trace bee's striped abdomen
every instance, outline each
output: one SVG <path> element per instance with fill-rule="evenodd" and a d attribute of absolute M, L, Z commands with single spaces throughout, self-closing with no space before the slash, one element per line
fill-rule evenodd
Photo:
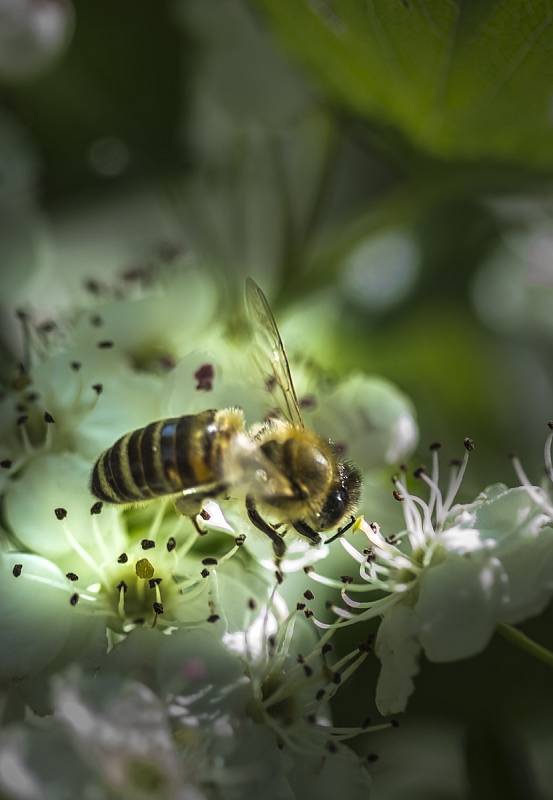
<path fill-rule="evenodd" d="M 111 447 L 102 453 L 94 466 L 91 479 L 91 492 L 104 502 L 124 504 L 176 493 L 182 490 L 212 482 L 216 479 L 214 444 L 219 432 L 216 422 L 216 411 L 209 410 L 196 415 L 190 415 L 158 421 L 123 436 Z"/>

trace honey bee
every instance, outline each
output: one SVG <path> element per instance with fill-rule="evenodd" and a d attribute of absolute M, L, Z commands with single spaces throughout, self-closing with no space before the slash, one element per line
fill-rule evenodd
<path fill-rule="evenodd" d="M 276 557 L 281 558 L 286 550 L 283 537 L 290 526 L 313 545 L 321 544 L 320 533 L 340 525 L 347 517 L 352 518 L 326 542 L 333 541 L 352 525 L 361 487 L 360 473 L 351 463 L 339 460 L 331 442 L 305 427 L 280 333 L 264 293 L 251 278 L 246 283 L 246 306 L 253 330 L 256 349 L 255 358 L 283 416 L 247 429 L 241 408 L 208 409 L 200 413 L 157 421 L 126 434 L 100 455 L 93 468 L 90 485 L 93 494 L 105 503 L 130 504 L 170 495 L 178 511 L 189 516 L 200 533 L 196 518 L 206 498 L 223 498 L 231 494 L 244 498 L 246 509 L 252 524 L 271 539 Z M 278 519 L 277 525 L 267 522 L 262 512 Z"/>

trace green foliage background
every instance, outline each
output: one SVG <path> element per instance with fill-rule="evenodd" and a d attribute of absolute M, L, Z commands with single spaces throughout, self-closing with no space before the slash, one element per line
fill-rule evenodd
<path fill-rule="evenodd" d="M 2 84 L 1 155 L 5 168 L 0 188 L 5 350 L 10 350 L 8 296 L 21 294 L 45 246 L 54 253 L 52 296 L 61 285 L 150 263 L 170 248 L 189 248 L 225 282 L 232 316 L 246 274 L 253 273 L 272 295 L 279 316 L 295 306 L 306 313 L 301 347 L 324 331 L 327 358 L 335 371 L 361 368 L 393 380 L 413 398 L 420 419 L 422 460 L 426 443 L 441 438 L 452 456 L 467 433 L 478 442 L 466 488 L 467 496 L 493 481 L 515 482 L 506 453 L 519 450 L 531 475 L 538 476 L 545 423 L 553 410 L 552 351 L 553 271 L 551 212 L 553 153 L 553 5 L 545 0 L 319 0 L 182 0 L 172 3 L 125 0 L 75 0 L 75 33 L 65 50 L 43 74 Z M 551 744 L 551 674 L 497 640 L 483 655 L 466 663 L 424 666 L 411 707 L 400 730 L 360 745 L 380 752 L 375 797 L 531 798 L 548 796 L 553 774 L 544 753 Z M 345 280 L 353 257 L 382 236 L 407 237 L 416 254 L 413 276 L 387 303 L 361 303 Z M 123 143 L 128 161 L 109 174 L 94 166 L 90 147 L 107 137 Z M 389 289 L 396 249 L 386 257 L 366 255 L 367 280 Z M 372 664 L 341 700 L 352 708 L 372 697 L 376 664 Z M 540 642 L 553 646 L 552 610 L 526 627 Z M 537 235 L 540 257 L 537 273 L 530 270 Z"/>

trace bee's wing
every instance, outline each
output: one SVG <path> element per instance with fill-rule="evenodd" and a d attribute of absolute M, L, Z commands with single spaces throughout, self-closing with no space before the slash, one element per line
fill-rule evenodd
<path fill-rule="evenodd" d="M 245 486 L 248 491 L 253 491 L 259 498 L 264 495 L 272 497 L 291 498 L 295 496 L 294 488 L 289 481 L 266 456 L 257 443 L 245 434 L 238 434 L 233 441 L 225 465 L 225 478 L 232 483 Z"/>
<path fill-rule="evenodd" d="M 280 409 L 288 421 L 303 428 L 303 421 L 284 346 L 275 320 L 266 297 L 260 287 L 252 279 L 247 278 L 245 290 L 246 306 L 254 331 L 256 351 L 255 358 L 267 387 L 272 387 Z"/>

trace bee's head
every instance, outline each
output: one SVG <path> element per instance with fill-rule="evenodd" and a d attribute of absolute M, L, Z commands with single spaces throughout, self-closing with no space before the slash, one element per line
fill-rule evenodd
<path fill-rule="evenodd" d="M 337 478 L 330 487 L 321 510 L 317 519 L 317 530 L 328 530 L 340 524 L 344 518 L 350 514 L 356 507 L 359 500 L 361 488 L 361 475 L 358 469 L 349 462 L 340 462 L 338 465 Z"/>

